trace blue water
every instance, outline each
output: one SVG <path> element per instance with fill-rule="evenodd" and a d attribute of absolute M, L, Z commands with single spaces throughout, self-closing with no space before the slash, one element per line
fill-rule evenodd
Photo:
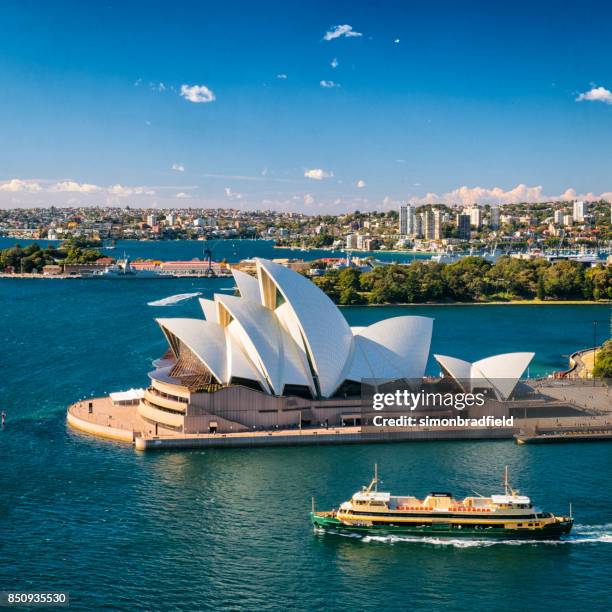
<path fill-rule="evenodd" d="M 187 260 L 204 257 L 203 251 L 207 246 L 211 248 L 213 259 L 219 261 L 225 259 L 231 264 L 250 257 L 275 258 L 294 258 L 308 260 L 331 257 L 346 258 L 346 252 L 337 250 L 306 249 L 275 247 L 273 241 L 267 240 L 212 240 L 208 243 L 194 240 L 156 241 L 118 240 L 115 248 L 102 249 L 108 256 L 121 257 L 125 254 L 132 258 L 148 258 L 164 260 Z M 353 252 L 361 257 L 372 256 L 382 261 L 397 262 L 407 262 L 417 259 L 429 259 L 429 255 L 418 253 L 404 253 L 379 251 L 371 252 Z M 19 239 L 0 237 L 0 250 L 18 243 L 24 246 L 34 243 L 44 246 L 48 244 L 58 245 L 59 241 Z"/>
<path fill-rule="evenodd" d="M 231 280 L 176 279 L 143 281 L 81 280 L 0 280 L 0 396 L 9 421 L 0 435 L 0 590 L 68 589 L 75 609 L 199 610 L 203 609 L 474 610 L 509 610 L 520 606 L 533 610 L 612 609 L 609 572 L 612 555 L 612 515 L 610 508 L 611 447 L 607 443 L 518 447 L 510 442 L 454 442 L 137 454 L 131 447 L 93 439 L 65 428 L 65 405 L 79 398 L 146 384 L 150 360 L 162 354 L 166 344 L 153 319 L 168 316 L 199 316 L 196 298 L 161 308 L 147 303 L 178 294 L 231 289 Z M 499 490 L 503 466 L 507 464 L 517 486 L 550 511 L 565 512 L 571 500 L 578 526 L 566 544 L 503 543 L 378 540 L 314 534 L 306 519 L 314 495 L 320 508 L 336 505 L 368 480 L 375 461 L 380 465 L 384 486 L 401 493 L 425 494 L 430 489 L 452 490 L 458 495 Z M 435 316 L 433 351 L 472 359 L 507 350 L 535 350 L 532 374 L 564 368 L 569 353 L 592 343 L 593 320 L 598 320 L 600 337 L 609 332 L 610 312 L 608 306 L 480 306 L 353 308 L 343 310 L 351 324 L 360 325 L 403 313 Z"/>

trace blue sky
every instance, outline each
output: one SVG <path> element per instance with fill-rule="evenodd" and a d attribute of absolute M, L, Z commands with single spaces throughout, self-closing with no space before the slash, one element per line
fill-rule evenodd
<path fill-rule="evenodd" d="M 604 2 L 487 2 L 153 2 L 40 2 L 4 0 L 0 8 L 0 207 L 54 204 L 128 204 L 136 206 L 213 206 L 302 210 L 309 213 L 392 208 L 400 201 L 498 202 L 578 195 L 596 196 L 612 192 L 612 4 Z"/>

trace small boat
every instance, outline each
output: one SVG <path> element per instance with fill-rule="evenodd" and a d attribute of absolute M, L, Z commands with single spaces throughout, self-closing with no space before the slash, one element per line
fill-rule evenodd
<path fill-rule="evenodd" d="M 374 477 L 368 486 L 357 492 L 337 509 L 320 512 L 314 510 L 314 499 L 310 519 L 315 527 L 327 531 L 351 532 L 366 535 L 388 535 L 395 534 L 443 537 L 471 537 L 513 539 L 558 539 L 571 531 L 573 524 L 570 507 L 570 516 L 557 516 L 534 507 L 530 499 L 510 487 L 506 467 L 504 481 L 504 494 L 486 497 L 478 495 L 457 500 L 449 492 L 431 492 L 422 501 L 413 496 L 396 496 L 378 490 L 378 475 L 376 467 Z"/>

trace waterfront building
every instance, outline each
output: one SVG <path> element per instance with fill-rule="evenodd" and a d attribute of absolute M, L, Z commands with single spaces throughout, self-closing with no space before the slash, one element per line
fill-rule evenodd
<path fill-rule="evenodd" d="M 399 206 L 399 230 L 400 236 L 413 236 L 415 233 L 415 207 L 409 204 Z"/>
<path fill-rule="evenodd" d="M 456 222 L 458 233 L 459 238 L 463 240 L 467 240 L 470 238 L 471 230 L 471 220 L 469 215 L 464 213 L 459 213 L 456 217 Z"/>
<path fill-rule="evenodd" d="M 470 215 L 470 220 L 471 226 L 477 229 L 480 229 L 482 225 L 482 210 L 479 206 L 475 205 L 471 207 L 464 210 L 464 213 Z"/>
<path fill-rule="evenodd" d="M 490 208 L 490 214 L 489 227 L 492 229 L 498 229 L 500 226 L 500 209 L 497 205 Z"/>
<path fill-rule="evenodd" d="M 440 240 L 442 237 L 442 212 L 438 209 L 429 209 L 422 213 L 423 229 L 423 235 L 426 240 Z"/>
<path fill-rule="evenodd" d="M 440 209 L 435 209 L 433 213 L 434 218 L 433 239 L 436 240 L 442 240 L 442 225 L 443 213 Z"/>
<path fill-rule="evenodd" d="M 573 224 L 574 220 L 572 215 L 570 214 L 565 214 L 563 217 L 563 225 L 566 226 L 570 226 Z"/>
<path fill-rule="evenodd" d="M 146 218 L 146 222 L 149 227 L 153 227 L 157 225 L 157 215 L 153 213 L 149 214 L 148 214 Z"/>
<path fill-rule="evenodd" d="M 311 281 L 284 266 L 262 259 L 256 259 L 256 278 L 234 269 L 233 273 L 240 297 L 217 293 L 212 300 L 200 299 L 205 319 L 165 318 L 156 320 L 169 343 L 167 352 L 154 362 L 155 370 L 148 374 L 152 382 L 138 405 L 138 415 L 155 426 L 156 432 L 207 433 L 211 431 L 247 431 L 253 428 L 296 425 L 305 422 L 337 424 L 360 409 L 362 380 L 421 379 L 424 375 L 431 340 L 433 319 L 417 316 L 393 317 L 365 327 L 351 328 L 335 304 Z"/>
<path fill-rule="evenodd" d="M 587 207 L 585 201 L 575 201 L 573 204 L 573 217 L 574 221 L 579 223 L 584 222 Z"/>
<path fill-rule="evenodd" d="M 222 263 L 211 261 L 210 263 L 206 260 L 193 259 L 189 261 L 163 261 L 159 267 L 162 273 L 177 276 L 206 276 L 210 271 L 217 276 L 223 276 L 227 271 L 226 266 Z M 135 268 L 137 264 L 130 264 Z"/>
<path fill-rule="evenodd" d="M 414 225 L 414 233 L 413 238 L 419 238 L 423 237 L 423 214 L 421 213 L 416 215 L 415 214 Z"/>
<path fill-rule="evenodd" d="M 349 234 L 346 236 L 345 247 L 347 249 L 355 249 L 357 248 L 357 244 L 358 236 L 357 234 Z"/>
<path fill-rule="evenodd" d="M 554 211 L 554 214 L 553 219 L 555 224 L 559 225 L 563 224 L 564 211 L 561 209 Z"/>

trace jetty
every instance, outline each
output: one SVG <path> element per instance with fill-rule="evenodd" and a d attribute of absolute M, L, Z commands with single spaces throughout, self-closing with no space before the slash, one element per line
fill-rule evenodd
<path fill-rule="evenodd" d="M 540 431 L 532 435 L 520 434 L 515 436 L 516 443 L 520 445 L 527 444 L 559 443 L 576 442 L 585 442 L 612 441 L 612 427 L 606 425 L 599 428 L 593 426 L 583 429 L 561 428 L 549 431 Z"/>

